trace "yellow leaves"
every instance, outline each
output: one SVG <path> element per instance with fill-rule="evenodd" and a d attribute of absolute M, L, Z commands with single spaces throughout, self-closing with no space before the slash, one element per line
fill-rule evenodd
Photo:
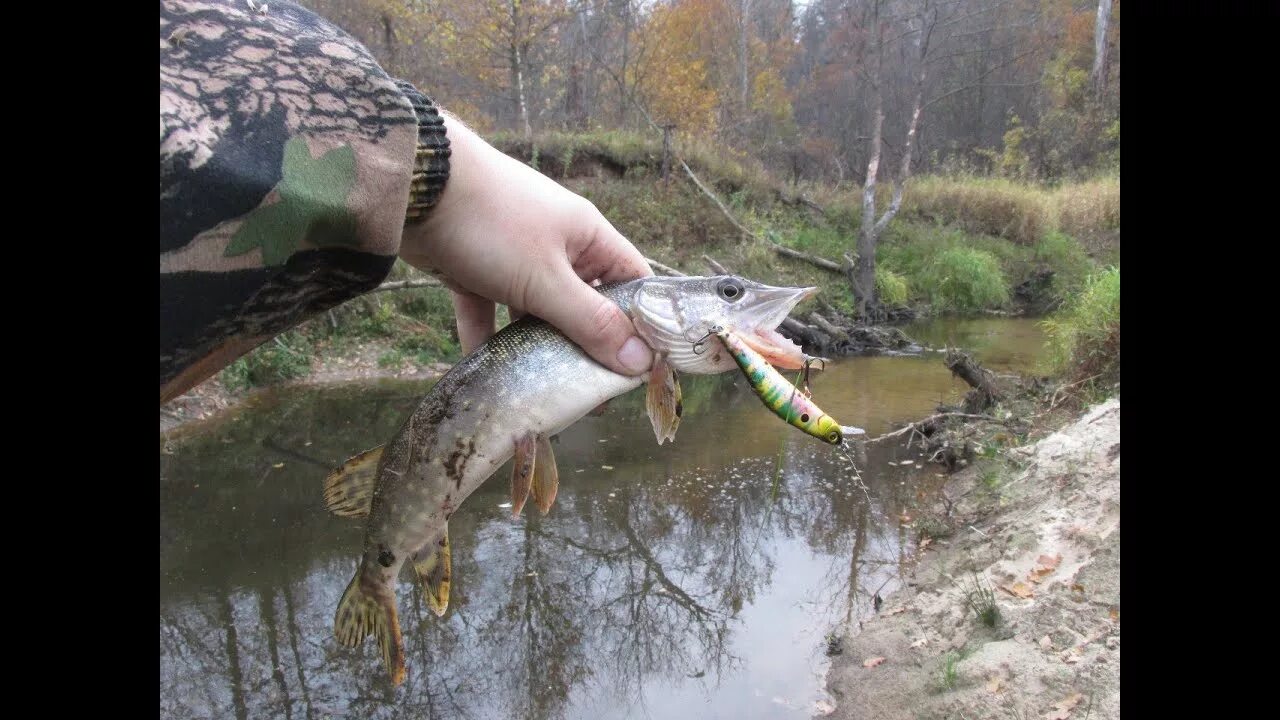
<path fill-rule="evenodd" d="M 1037 560 L 1037 567 L 1033 568 L 1029 573 L 1028 578 L 1033 583 L 1040 583 L 1044 577 L 1052 573 L 1057 567 L 1062 559 L 1061 553 L 1052 557 L 1041 554 Z"/>
<path fill-rule="evenodd" d="M 1055 569 L 1062 560 L 1061 554 L 1058 554 L 1052 557 L 1043 554 L 1038 557 L 1037 562 L 1038 565 L 1048 570 Z"/>
<path fill-rule="evenodd" d="M 1067 720 L 1071 711 L 1083 700 L 1083 696 L 1079 693 L 1074 693 L 1054 704 L 1055 710 L 1045 716 L 1045 720 Z"/>
<path fill-rule="evenodd" d="M 1027 599 L 1034 597 L 1034 592 L 1031 587 L 1020 581 L 1011 584 L 999 585 L 1000 589 L 1018 598 Z"/>
<path fill-rule="evenodd" d="M 639 43 L 646 51 L 628 72 L 628 79 L 634 83 L 656 121 L 661 123 L 674 122 L 683 131 L 713 132 L 716 125 L 716 112 L 720 99 L 708 73 L 708 56 L 703 47 L 715 8 L 704 8 L 705 1 L 694 0 L 655 7 L 639 31 Z"/>
<path fill-rule="evenodd" d="M 793 118 L 792 97 L 777 67 L 767 67 L 756 74 L 752 84 L 751 110 L 778 124 L 790 124 Z"/>
<path fill-rule="evenodd" d="M 986 684 L 986 689 L 993 694 L 998 694 L 1002 688 L 1002 680 L 997 676 L 993 676 Z"/>

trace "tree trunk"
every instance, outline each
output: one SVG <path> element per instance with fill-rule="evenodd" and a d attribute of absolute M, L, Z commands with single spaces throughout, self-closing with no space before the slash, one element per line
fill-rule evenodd
<path fill-rule="evenodd" d="M 1091 80 L 1096 98 L 1100 103 L 1106 90 L 1109 46 L 1107 40 L 1109 21 L 1112 9 L 1112 0 L 1099 0 L 1095 28 L 1095 56 L 1091 76 Z"/>
<path fill-rule="evenodd" d="M 916 80 L 913 108 L 904 144 L 901 164 L 890 205 L 882 216 L 876 216 L 875 191 L 882 149 L 884 113 L 883 92 L 883 31 L 879 23 L 878 2 L 874 11 L 874 30 L 876 34 L 875 59 L 872 83 L 874 109 L 871 139 L 871 152 L 864 185 L 860 230 L 857 249 L 858 253 L 851 278 L 859 318 L 866 322 L 875 321 L 871 316 L 878 306 L 875 287 L 875 252 L 879 236 L 900 210 L 906 182 L 910 175 L 911 160 L 924 105 L 924 91 L 927 74 L 927 56 L 930 38 L 937 21 L 936 9 L 929 19 L 929 4 L 927 1 L 921 11 L 919 70 Z"/>
<path fill-rule="evenodd" d="M 581 64 L 575 59 L 570 68 L 566 93 L 566 117 L 568 126 L 579 131 L 585 130 L 587 123 L 587 114 L 585 110 L 583 96 L 584 96 Z M 569 168 L 565 168 L 566 174 Z"/>
<path fill-rule="evenodd" d="M 520 51 L 520 0 L 510 0 L 511 42 L 509 58 L 513 89 L 515 93 L 517 116 L 525 137 L 529 138 L 532 134 L 531 126 L 529 120 L 524 88 L 522 55 Z"/>
<path fill-rule="evenodd" d="M 867 306 L 875 301 L 875 252 L 877 241 L 877 232 L 875 192 L 882 149 L 882 134 L 884 117 L 882 79 L 882 55 L 883 35 L 879 21 L 879 2 L 874 7 L 871 32 L 877 37 L 874 49 L 872 130 L 870 140 L 870 154 L 863 191 L 862 210 L 853 279 L 853 289 L 859 317 L 867 317 Z"/>
<path fill-rule="evenodd" d="M 621 59 L 621 71 L 615 78 L 618 85 L 619 96 L 618 101 L 618 125 L 622 128 L 627 128 L 628 107 L 628 96 L 626 84 L 626 75 L 629 58 L 629 38 L 631 23 L 631 0 L 626 0 L 623 4 L 623 21 Z"/>
<path fill-rule="evenodd" d="M 388 61 L 388 65 L 394 67 L 396 63 L 396 46 L 394 30 L 389 15 L 384 12 L 380 17 L 383 27 L 384 42 L 386 47 Z"/>
<path fill-rule="evenodd" d="M 745 119 L 750 102 L 749 71 L 749 40 L 750 0 L 740 0 L 739 31 L 738 41 L 740 85 L 739 89 L 741 110 Z"/>

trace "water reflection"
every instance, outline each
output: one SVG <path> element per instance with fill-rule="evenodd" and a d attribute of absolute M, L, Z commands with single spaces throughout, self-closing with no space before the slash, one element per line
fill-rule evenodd
<path fill-rule="evenodd" d="M 868 614 L 871 597 L 911 562 L 914 533 L 897 519 L 910 499 L 933 479 L 933 473 L 885 463 L 905 457 L 903 449 L 871 446 L 860 464 L 864 494 L 843 455 L 771 417 L 740 380 L 726 377 L 685 379 L 686 413 L 675 445 L 655 446 L 639 392 L 614 403 L 605 417 L 585 419 L 557 438 L 561 491 L 552 514 L 509 520 L 505 470 L 474 494 L 452 518 L 454 581 L 450 612 L 440 620 L 426 610 L 421 593 L 406 572 L 398 589 L 410 675 L 401 689 L 391 688 L 372 642 L 358 652 L 340 647 L 332 637 L 332 613 L 355 567 L 362 527 L 324 512 L 320 489 L 326 467 L 387 439 L 426 386 L 400 383 L 282 393 L 264 398 L 257 406 L 161 454 L 161 712 L 164 717 L 803 718 L 820 695 L 825 633 L 835 622 Z M 850 358 L 813 380 L 823 406 L 841 421 L 879 432 L 963 393 L 934 358 Z"/>

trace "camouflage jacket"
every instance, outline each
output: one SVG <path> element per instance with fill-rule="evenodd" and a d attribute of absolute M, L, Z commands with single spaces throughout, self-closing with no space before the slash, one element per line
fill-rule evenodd
<path fill-rule="evenodd" d="M 160 394 L 162 403 L 204 380 L 236 358 L 291 326 L 377 286 L 387 276 L 398 254 L 404 225 L 424 215 L 439 196 L 449 173 L 449 147 L 442 119 L 431 101 L 408 83 L 391 78 L 358 41 L 309 11 L 291 3 L 218 0 L 162 0 L 160 11 Z"/>

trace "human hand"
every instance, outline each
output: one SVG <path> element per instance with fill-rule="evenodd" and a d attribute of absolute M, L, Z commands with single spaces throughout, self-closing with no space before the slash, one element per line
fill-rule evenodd
<path fill-rule="evenodd" d="M 600 363 L 621 374 L 637 375 L 650 369 L 653 353 L 638 335 L 630 319 L 613 302 L 596 291 L 589 283 L 623 281 L 653 275 L 642 255 L 588 201 L 526 165 L 496 150 L 451 116 L 444 116 L 451 147 L 451 174 L 438 203 L 420 225 L 406 227 L 400 257 L 421 270 L 440 273 L 451 288 L 462 349 L 467 353 L 494 333 L 495 302 L 507 305 L 514 312 L 532 314 L 552 323 Z"/>

